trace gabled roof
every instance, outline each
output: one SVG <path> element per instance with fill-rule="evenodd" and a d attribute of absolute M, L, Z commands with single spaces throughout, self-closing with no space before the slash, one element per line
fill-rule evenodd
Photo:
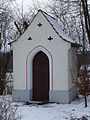
<path fill-rule="evenodd" d="M 40 11 L 42 13 L 47 20 L 51 25 L 52 27 L 59 36 L 65 41 L 71 43 L 74 47 L 78 46 L 76 47 L 80 46 L 80 45 L 76 43 L 67 36 L 69 35 L 65 34 L 65 33 L 61 28 L 57 21 L 56 21 L 54 17 L 51 16 L 45 12 L 41 10 L 38 10 L 38 12 L 34 17 L 30 24 L 31 24 L 34 19 L 38 14 Z M 17 40 L 10 42 L 12 43 L 16 41 Z M 23 33 L 22 32 L 22 34 L 23 34 Z"/>
<path fill-rule="evenodd" d="M 53 28 L 59 35 L 61 38 L 62 38 L 66 41 L 72 43 L 76 43 L 74 41 L 69 38 L 67 34 L 65 34 L 65 33 L 61 28 L 59 24 L 56 20 L 56 19 L 46 13 L 42 11 L 41 11 L 46 18 L 49 22 Z"/>

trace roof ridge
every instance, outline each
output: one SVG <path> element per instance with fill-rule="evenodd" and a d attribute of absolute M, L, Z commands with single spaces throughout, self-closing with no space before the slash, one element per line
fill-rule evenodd
<path fill-rule="evenodd" d="M 55 17 L 51 16 L 51 15 L 40 9 L 39 8 L 38 13 L 39 11 L 49 16 L 53 19 L 56 20 Z"/>
<path fill-rule="evenodd" d="M 41 12 L 47 15 L 56 21 L 55 17 L 52 16 L 44 11 L 41 10 Z"/>

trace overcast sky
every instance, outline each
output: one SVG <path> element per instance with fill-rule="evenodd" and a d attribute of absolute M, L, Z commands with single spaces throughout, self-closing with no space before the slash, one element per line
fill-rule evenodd
<path fill-rule="evenodd" d="M 34 3 L 39 7 L 42 7 L 42 10 L 44 8 L 46 3 L 50 1 L 48 0 L 16 0 L 19 5 L 22 5 L 22 2 L 25 10 L 31 7 L 33 7 Z"/>

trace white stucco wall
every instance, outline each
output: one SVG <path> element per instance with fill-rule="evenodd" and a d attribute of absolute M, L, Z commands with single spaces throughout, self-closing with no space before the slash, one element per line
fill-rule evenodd
<path fill-rule="evenodd" d="M 39 46 L 43 46 L 45 48 L 49 51 L 53 58 L 53 90 L 68 90 L 72 85 L 71 81 L 69 81 L 68 72 L 68 50 L 69 50 L 71 46 L 70 43 L 66 42 L 60 38 L 58 34 L 52 28 L 52 27 L 48 22 L 44 16 L 43 16 L 41 12 L 39 12 L 37 16 L 36 16 L 31 24 L 21 37 L 15 42 L 12 43 L 13 53 L 13 63 L 14 81 L 14 89 L 17 90 L 26 90 L 26 61 L 27 57 L 32 50 L 36 48 L 35 47 Z M 39 28 L 37 25 L 40 21 L 42 23 L 42 27 Z M 49 41 L 48 38 L 50 36 L 54 37 L 53 38 L 53 40 Z M 28 79 L 28 89 L 30 89 L 30 82 Z M 30 40 L 29 42 L 28 37 L 32 36 L 32 40 Z M 69 88 L 69 84 L 71 84 L 70 86 Z"/>

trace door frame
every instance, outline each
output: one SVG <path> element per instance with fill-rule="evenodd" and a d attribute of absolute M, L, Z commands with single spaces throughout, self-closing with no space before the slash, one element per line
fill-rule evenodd
<path fill-rule="evenodd" d="M 53 89 L 53 58 L 50 52 L 48 51 L 50 50 L 48 50 L 44 47 L 40 45 L 36 47 L 31 50 L 27 57 L 26 62 L 26 90 L 31 90 L 32 92 L 33 83 L 32 85 L 33 79 L 33 72 L 32 74 L 33 60 L 34 56 L 40 51 L 41 51 L 46 54 L 49 60 L 49 90 L 52 91 Z M 30 96 L 32 97 L 32 95 Z M 32 100 L 32 98 L 30 99 Z"/>

